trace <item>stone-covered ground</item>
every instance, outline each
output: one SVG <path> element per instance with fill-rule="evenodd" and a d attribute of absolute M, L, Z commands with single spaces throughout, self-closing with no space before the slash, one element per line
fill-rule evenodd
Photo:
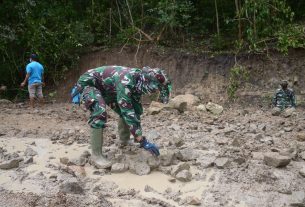
<path fill-rule="evenodd" d="M 118 139 L 116 120 L 117 116 L 109 110 L 108 126 L 105 131 L 105 153 L 113 163 L 112 168 L 103 170 L 95 168 L 89 164 L 90 157 L 89 140 L 89 128 L 86 121 L 88 114 L 78 107 L 71 108 L 69 104 L 47 104 L 41 109 L 30 110 L 23 104 L 14 104 L 2 100 L 0 106 L 0 206 L 145 206 L 243 206 L 247 207 L 262 206 L 305 206 L 305 115 L 303 109 L 298 109 L 296 114 L 284 116 L 272 116 L 268 109 L 260 108 L 243 108 L 239 107 L 225 108 L 223 112 L 217 107 L 207 111 L 210 106 L 202 105 L 197 101 L 188 104 L 186 109 L 181 100 L 162 109 L 157 104 L 146 110 L 142 118 L 144 132 L 148 139 L 153 141 L 160 147 L 161 156 L 157 158 L 135 145 L 120 148 L 117 143 Z"/>

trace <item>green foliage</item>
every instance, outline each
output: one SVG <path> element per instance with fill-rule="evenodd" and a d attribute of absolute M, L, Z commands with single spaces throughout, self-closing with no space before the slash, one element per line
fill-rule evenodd
<path fill-rule="evenodd" d="M 230 69 L 229 86 L 228 84 L 227 92 L 229 99 L 234 100 L 237 98 L 236 95 L 236 93 L 238 89 L 241 85 L 244 82 L 249 80 L 249 72 L 245 67 L 236 64 L 235 66 Z"/>
<path fill-rule="evenodd" d="M 195 51 L 206 50 L 220 51 L 225 50 L 230 50 L 235 53 L 246 51 L 263 52 L 267 48 L 275 48 L 282 52 L 287 54 L 289 48 L 304 47 L 304 27 L 302 23 L 305 19 L 305 2 L 295 0 L 236 0 L 232 1 L 222 0 L 205 1 L 185 0 L 117 0 L 108 1 L 96 0 L 72 0 L 68 1 L 56 0 L 29 0 L 25 1 L 13 0 L 6 0 L 1 3 L 0 12 L 0 84 L 7 85 L 16 95 L 18 86 L 24 77 L 20 68 L 24 69 L 27 63 L 29 54 L 34 52 L 39 54 L 40 62 L 46 67 L 46 77 L 49 84 L 57 84 L 61 79 L 65 71 L 73 69 L 78 60 L 80 55 L 84 48 L 96 46 L 109 46 L 129 44 L 139 45 L 149 43 L 161 46 L 177 47 L 182 50 L 190 48 Z M 229 90 L 235 91 L 234 87 Z"/>
<path fill-rule="evenodd" d="M 277 46 L 278 50 L 286 54 L 288 53 L 288 49 L 291 48 L 304 48 L 305 46 L 305 30 L 304 26 L 296 25 L 288 25 L 279 31 L 278 31 L 276 35 L 278 39 Z"/>

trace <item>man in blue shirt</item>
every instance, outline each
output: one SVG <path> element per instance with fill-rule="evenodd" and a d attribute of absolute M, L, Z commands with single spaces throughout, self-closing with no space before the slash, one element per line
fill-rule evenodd
<path fill-rule="evenodd" d="M 33 108 L 34 108 L 34 100 L 36 96 L 37 96 L 41 105 L 43 104 L 43 99 L 42 86 L 44 86 L 43 76 L 44 70 L 43 66 L 38 62 L 38 56 L 35 54 L 31 54 L 30 58 L 30 62 L 26 67 L 26 72 L 27 72 L 26 76 L 24 80 L 21 84 L 21 88 L 25 86 L 27 81 L 28 81 L 28 88 L 30 99 L 30 107 Z"/>

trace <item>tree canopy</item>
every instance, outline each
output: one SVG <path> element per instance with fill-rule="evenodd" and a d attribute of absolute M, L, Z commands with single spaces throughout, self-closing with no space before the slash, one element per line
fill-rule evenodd
<path fill-rule="evenodd" d="M 64 72 L 71 68 L 76 64 L 81 52 L 90 47 L 108 47 L 127 44 L 134 45 L 152 44 L 167 47 L 177 47 L 195 51 L 230 51 L 235 53 L 248 51 L 253 52 L 263 52 L 269 49 L 274 49 L 286 54 L 289 48 L 303 48 L 305 43 L 304 33 L 305 7 L 305 1 L 291 0 L 175 0 L 62 0 L 1 0 L 0 5 L 0 83 L 15 88 L 19 85 L 22 71 L 27 63 L 30 53 L 38 53 L 41 62 L 45 65 L 48 81 L 56 84 Z"/>

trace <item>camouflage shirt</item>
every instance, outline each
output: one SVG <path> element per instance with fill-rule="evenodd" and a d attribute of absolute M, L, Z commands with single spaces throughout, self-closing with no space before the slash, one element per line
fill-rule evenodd
<path fill-rule="evenodd" d="M 288 89 L 285 90 L 281 88 L 279 89 L 277 89 L 275 95 L 274 93 L 273 101 L 273 105 L 282 109 L 289 107 L 296 107 L 296 102 L 295 95 L 293 90 L 288 88 Z"/>
<path fill-rule="evenodd" d="M 149 68 L 148 70 L 145 69 L 131 68 L 120 66 L 104 66 L 87 71 L 80 77 L 77 84 L 80 94 L 86 86 L 93 87 L 99 90 L 106 104 L 122 117 L 129 126 L 131 132 L 135 137 L 142 135 L 142 132 L 140 120 L 140 116 L 143 112 L 141 101 L 141 95 L 146 94 L 153 93 L 159 90 L 161 95 L 165 99 L 169 97 L 170 89 L 170 82 L 167 77 L 163 72 L 163 70 L 157 68 L 153 69 Z"/>

